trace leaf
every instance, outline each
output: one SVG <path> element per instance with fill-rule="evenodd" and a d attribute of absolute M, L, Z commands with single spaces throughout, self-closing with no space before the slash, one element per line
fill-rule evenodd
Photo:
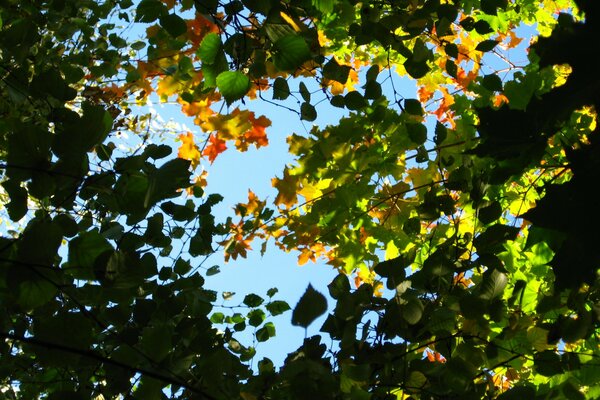
<path fill-rule="evenodd" d="M 158 19 L 163 15 L 167 14 L 167 8 L 161 1 L 157 0 L 142 0 L 138 5 L 136 9 L 135 17 L 135 21 L 138 22 L 151 23 Z"/>
<path fill-rule="evenodd" d="M 203 64 L 214 64 L 221 50 L 222 46 L 220 37 L 215 33 L 211 32 L 204 37 L 198 49 L 197 54 Z"/>
<path fill-rule="evenodd" d="M 301 96 L 306 103 L 309 103 L 311 98 L 311 94 L 304 82 L 300 82 L 299 85 L 299 91 L 301 95 Z"/>
<path fill-rule="evenodd" d="M 276 51 L 273 57 L 275 66 L 281 71 L 293 71 L 297 69 L 306 61 L 310 60 L 310 50 L 304 38 L 298 35 L 293 34 L 281 37 L 273 44 Z"/>
<path fill-rule="evenodd" d="M 361 94 L 356 91 L 352 91 L 344 96 L 344 102 L 347 108 L 354 111 L 360 110 L 368 105 L 367 101 Z"/>
<path fill-rule="evenodd" d="M 494 40 L 486 40 L 481 42 L 476 46 L 475 50 L 477 50 L 483 52 L 488 52 L 494 49 L 494 48 L 498 43 L 498 41 Z"/>
<path fill-rule="evenodd" d="M 418 79 L 423 77 L 430 71 L 430 67 L 428 66 L 426 61 L 414 61 L 412 58 L 405 61 L 404 66 L 408 74 L 413 78 Z"/>
<path fill-rule="evenodd" d="M 305 102 L 301 104 L 301 119 L 304 120 L 311 122 L 315 120 L 316 120 L 317 116 L 316 108 L 309 103 Z"/>
<path fill-rule="evenodd" d="M 404 102 L 404 110 L 409 114 L 418 116 L 422 116 L 424 112 L 420 101 L 416 99 L 405 99 Z"/>
<path fill-rule="evenodd" d="M 247 295 L 246 295 L 243 301 L 243 303 L 249 307 L 253 307 L 254 308 L 260 306 L 264 301 L 261 297 L 255 294 L 249 294 Z"/>
<path fill-rule="evenodd" d="M 332 13 L 334 5 L 334 0 L 312 0 L 312 3 L 315 8 L 324 14 Z"/>
<path fill-rule="evenodd" d="M 216 78 L 216 83 L 217 87 L 229 105 L 236 100 L 241 99 L 247 93 L 250 88 L 250 79 L 242 73 L 238 71 L 227 71 L 219 74 Z"/>
<path fill-rule="evenodd" d="M 191 162 L 192 169 L 194 169 L 199 165 L 200 161 L 201 154 L 198 147 L 194 142 L 194 138 L 192 132 L 188 132 L 185 134 L 180 134 L 178 137 L 182 143 L 178 151 L 178 157 L 187 160 Z"/>
<path fill-rule="evenodd" d="M 283 77 L 279 77 L 277 78 L 276 78 L 273 84 L 273 99 L 284 100 L 288 98 L 290 94 L 290 90 L 286 79 L 282 78 Z"/>
<path fill-rule="evenodd" d="M 160 17 L 160 24 L 172 37 L 177 37 L 186 33 L 187 31 L 187 24 L 182 18 L 175 14 L 168 14 Z"/>
<path fill-rule="evenodd" d="M 487 89 L 491 91 L 502 91 L 503 87 L 501 79 L 495 74 L 490 74 L 492 75 L 487 75 L 483 77 L 482 81 L 482 85 Z"/>
<path fill-rule="evenodd" d="M 338 300 L 350 292 L 350 284 L 347 276 L 343 274 L 338 274 L 328 286 L 329 292 L 332 298 Z"/>
<path fill-rule="evenodd" d="M 265 307 L 268 310 L 272 316 L 276 316 L 281 314 L 291 309 L 287 302 L 279 300 L 275 300 L 267 304 Z"/>
<path fill-rule="evenodd" d="M 343 84 L 345 84 L 348 79 L 351 68 L 350 66 L 338 64 L 334 56 L 323 66 L 323 77 L 327 79 L 333 80 Z M 377 74 L 375 72 L 375 77 Z"/>
<path fill-rule="evenodd" d="M 202 153 L 202 155 L 208 157 L 209 161 L 213 163 L 217 156 L 221 153 L 227 149 L 227 147 L 224 141 L 218 138 L 215 134 L 211 134 L 208 140 L 209 144 L 205 148 Z"/>
<path fill-rule="evenodd" d="M 266 341 L 272 337 L 276 336 L 276 332 L 275 325 L 271 322 L 266 322 L 263 327 L 259 328 L 256 332 L 256 337 L 257 341 L 262 342 Z"/>
<path fill-rule="evenodd" d="M 317 291 L 309 284 L 306 290 L 295 307 L 292 314 L 292 325 L 306 328 L 316 319 L 327 311 L 327 302 L 325 297 L 321 293 Z"/>
<path fill-rule="evenodd" d="M 508 282 L 507 275 L 495 269 L 489 271 L 484 274 L 482 283 L 480 285 L 480 298 L 487 300 L 493 299 L 502 295 L 505 288 Z"/>

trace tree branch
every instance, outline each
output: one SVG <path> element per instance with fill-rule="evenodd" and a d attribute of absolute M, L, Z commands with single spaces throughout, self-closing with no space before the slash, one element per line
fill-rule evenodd
<path fill-rule="evenodd" d="M 0 337 L 50 349 L 57 350 L 81 356 L 130 371 L 139 374 L 159 380 L 165 383 L 179 386 L 201 396 L 206 399 L 211 400 L 218 400 L 215 397 L 194 386 L 170 376 L 148 369 L 141 367 L 137 367 L 106 357 L 91 349 L 79 349 L 64 345 L 34 338 L 35 337 L 27 337 L 6 332 L 0 330 Z"/>

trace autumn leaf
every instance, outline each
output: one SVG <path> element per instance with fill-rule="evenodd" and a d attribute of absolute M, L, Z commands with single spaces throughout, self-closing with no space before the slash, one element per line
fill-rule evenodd
<path fill-rule="evenodd" d="M 196 13 L 194 19 L 186 21 L 188 28 L 188 38 L 192 43 L 193 49 L 197 49 L 205 35 L 211 32 L 219 34 L 219 29 L 217 25 L 210 21 L 200 13 Z"/>
<path fill-rule="evenodd" d="M 202 155 L 207 157 L 212 164 L 218 155 L 227 149 L 226 142 L 218 138 L 215 134 L 210 134 L 208 141 L 209 143 L 203 151 Z"/>
<path fill-rule="evenodd" d="M 297 201 L 298 177 L 289 174 L 289 169 L 285 168 L 284 173 L 283 180 L 276 177 L 272 179 L 272 186 L 276 188 L 278 192 L 275 202 L 276 205 L 283 204 L 289 209 L 298 202 Z"/>
<path fill-rule="evenodd" d="M 271 121 L 265 116 L 255 117 L 255 113 L 247 110 L 241 110 L 238 107 L 229 114 L 215 114 L 208 117 L 206 121 L 201 122 L 200 127 L 207 132 L 217 132 L 219 136 L 222 140 L 233 140 L 235 144 L 236 149 L 240 151 L 247 151 L 250 144 L 254 144 L 256 148 L 259 148 L 268 145 L 268 139 L 266 135 L 266 128 L 271 125 Z"/>
<path fill-rule="evenodd" d="M 236 139 L 235 146 L 238 150 L 243 151 L 247 150 L 249 144 L 253 144 L 257 149 L 268 145 L 269 141 L 266 130 L 271 125 L 271 121 L 263 115 L 255 119 L 254 112 L 248 112 L 248 121 L 250 122 L 251 128 L 244 133 L 243 139 Z"/>
<path fill-rule="evenodd" d="M 240 203 L 235 207 L 235 211 L 237 215 L 243 216 L 250 215 L 258 215 L 264 208 L 267 202 L 259 200 L 255 193 L 248 189 L 248 203 Z"/>
<path fill-rule="evenodd" d="M 201 154 L 198 147 L 194 142 L 194 138 L 192 132 L 186 132 L 188 133 L 179 135 L 179 139 L 183 142 L 179 148 L 178 157 L 184 159 L 191 161 L 191 165 L 193 169 L 199 164 L 200 160 Z"/>

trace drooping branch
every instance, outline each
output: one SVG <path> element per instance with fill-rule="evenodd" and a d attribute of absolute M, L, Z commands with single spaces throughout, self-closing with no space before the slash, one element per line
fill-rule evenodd
<path fill-rule="evenodd" d="M 171 376 L 149 369 L 142 367 L 133 366 L 123 362 L 104 356 L 98 352 L 90 349 L 79 349 L 64 345 L 43 340 L 38 339 L 34 337 L 27 337 L 7 332 L 0 331 L 0 337 L 10 340 L 13 340 L 49 349 L 56 350 L 85 357 L 106 364 L 121 368 L 131 372 L 159 380 L 165 383 L 179 386 L 201 396 L 205 399 L 212 400 L 217 400 L 215 397 L 196 387 L 188 383 Z"/>

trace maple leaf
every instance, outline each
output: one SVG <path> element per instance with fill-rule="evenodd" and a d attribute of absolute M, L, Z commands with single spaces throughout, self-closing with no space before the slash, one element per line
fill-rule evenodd
<path fill-rule="evenodd" d="M 260 92 L 268 90 L 271 86 L 268 79 L 264 78 L 261 78 L 254 81 L 246 95 L 249 99 L 253 100 L 257 99 L 257 92 Z"/>
<path fill-rule="evenodd" d="M 454 98 L 448 91 L 447 87 L 440 87 L 440 91 L 442 92 L 443 96 L 442 100 L 438 108 L 434 113 L 437 117 L 439 121 L 443 123 L 448 122 L 455 129 L 455 124 L 452 112 L 449 107 L 454 104 Z"/>
<path fill-rule="evenodd" d="M 268 139 L 266 135 L 266 128 L 271 126 L 271 122 L 267 117 L 263 116 L 256 118 L 254 112 L 249 112 L 248 119 L 251 125 L 250 129 L 244 133 L 243 140 L 236 141 L 236 147 L 239 150 L 247 150 L 249 144 L 254 144 L 256 148 L 258 148 L 269 145 Z"/>
<path fill-rule="evenodd" d="M 191 196 L 192 195 L 194 194 L 194 188 L 198 187 L 202 189 L 204 189 L 207 185 L 207 181 L 208 171 L 202 171 L 200 175 L 197 176 L 192 179 L 192 185 L 187 188 L 186 189 L 187 194 Z"/>
<path fill-rule="evenodd" d="M 192 132 L 187 132 L 186 134 L 182 134 L 178 136 L 182 143 L 178 151 L 178 157 L 184 159 L 191 161 L 191 165 L 194 170 L 199 165 L 201 154 L 198 147 L 194 142 L 194 138 Z"/>
<path fill-rule="evenodd" d="M 229 114 L 216 114 L 210 117 L 199 126 L 206 132 L 218 132 L 221 139 L 228 140 L 236 140 L 241 135 L 253 127 L 250 121 L 250 111 L 245 110 L 241 111 L 238 107 Z"/>
<path fill-rule="evenodd" d="M 272 186 L 276 188 L 278 192 L 275 202 L 276 205 L 283 204 L 289 209 L 297 202 L 298 177 L 289 174 L 289 169 L 285 168 L 284 173 L 283 180 L 276 177 L 272 179 Z"/>
<path fill-rule="evenodd" d="M 172 95 L 180 92 L 183 85 L 182 82 L 173 76 L 166 76 L 159 81 L 157 87 L 156 92 L 160 97 L 161 101 L 166 101 Z"/>
<path fill-rule="evenodd" d="M 260 201 L 254 192 L 248 190 L 248 203 L 239 203 L 235 208 L 235 213 L 241 216 L 252 215 L 258 215 L 266 205 L 266 201 Z"/>
<path fill-rule="evenodd" d="M 339 95 L 343 94 L 346 90 L 349 92 L 355 90 L 355 86 L 359 81 L 358 73 L 353 69 L 351 69 L 348 74 L 348 78 L 345 83 L 341 83 L 333 80 L 323 79 L 323 86 L 329 86 L 330 90 L 333 95 Z"/>
<path fill-rule="evenodd" d="M 219 29 L 217 25 L 210 21 L 200 13 L 196 13 L 195 18 L 191 20 L 186 21 L 187 26 L 188 38 L 192 43 L 194 50 L 197 49 L 205 35 L 211 32 L 219 34 Z"/>
<path fill-rule="evenodd" d="M 211 164 L 212 164 L 218 155 L 227 149 L 225 141 L 218 138 L 215 134 L 210 134 L 208 141 L 209 143 L 203 151 L 201 155 L 208 157 Z"/>

